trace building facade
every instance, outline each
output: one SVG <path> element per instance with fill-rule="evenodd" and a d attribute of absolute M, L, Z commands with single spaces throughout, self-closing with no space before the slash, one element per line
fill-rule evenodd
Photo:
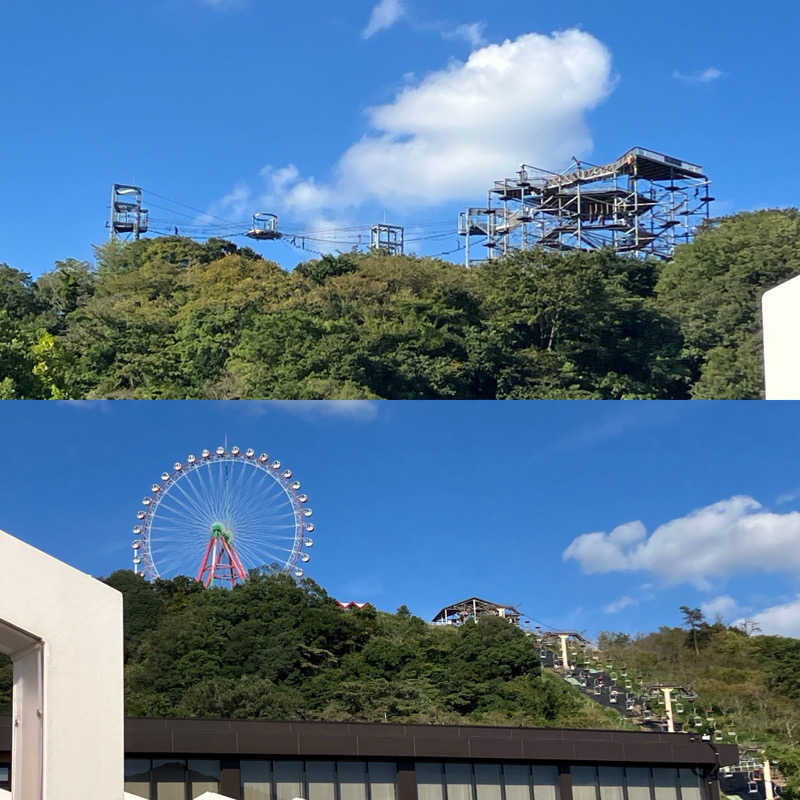
<path fill-rule="evenodd" d="M 607 731 L 419 725 L 128 718 L 125 722 L 125 791 L 148 800 L 190 800 L 209 790 L 240 800 L 514 800 L 720 800 L 717 769 L 738 762 L 736 746 L 704 742 L 692 735 Z M 11 718 L 0 716 L 0 787 L 10 779 Z M 92 755 L 88 753 L 83 765 L 76 765 L 75 781 L 86 782 L 92 770 Z"/>

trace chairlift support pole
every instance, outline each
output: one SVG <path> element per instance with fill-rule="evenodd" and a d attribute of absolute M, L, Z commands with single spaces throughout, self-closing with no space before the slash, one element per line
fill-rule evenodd
<path fill-rule="evenodd" d="M 763 764 L 763 776 L 765 792 L 765 800 L 774 800 L 774 795 L 773 791 L 771 770 L 769 758 L 765 757 Z"/>

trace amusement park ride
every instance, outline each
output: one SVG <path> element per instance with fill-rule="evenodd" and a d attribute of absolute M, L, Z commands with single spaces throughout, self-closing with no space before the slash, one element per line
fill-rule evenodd
<path fill-rule="evenodd" d="M 317 243 L 330 251 L 363 250 L 367 243 L 355 231 L 369 229 L 369 250 L 401 256 L 407 242 L 448 238 L 455 232 L 463 242 L 455 250 L 464 250 L 466 266 L 472 266 L 516 252 L 535 248 L 557 252 L 606 248 L 631 257 L 670 260 L 677 245 L 691 241 L 702 223 L 710 218 L 710 180 L 699 165 L 640 147 L 633 147 L 611 163 L 596 165 L 573 158 L 569 169 L 557 172 L 522 164 L 514 176 L 494 181 L 488 190 L 486 206 L 468 208 L 459 214 L 457 227 L 408 239 L 402 226 L 385 223 L 344 229 L 344 239 L 335 231 L 310 231 L 295 233 L 279 230 L 277 214 L 255 211 L 249 224 L 224 219 L 176 201 L 163 200 L 193 210 L 195 215 L 162 206 L 165 212 L 191 218 L 183 227 L 198 234 L 197 238 L 220 236 L 226 238 L 242 236 L 258 241 L 284 240 L 291 246 L 308 251 L 307 242 Z M 136 239 L 159 219 L 150 220 L 142 204 L 142 187 L 113 183 L 108 227 L 112 239 L 124 234 Z M 170 230 L 152 231 L 158 234 L 179 233 L 172 215 L 159 223 Z M 213 220 L 213 229 L 199 225 L 202 220 Z M 485 247 L 485 254 L 475 257 L 475 246 Z M 416 227 L 434 226 L 438 223 L 426 223 Z"/>
<path fill-rule="evenodd" d="M 459 215 L 459 235 L 465 239 L 465 260 L 467 266 L 533 248 L 564 252 L 609 248 L 620 254 L 671 260 L 675 245 L 690 242 L 702 221 L 709 218 L 710 203 L 715 199 L 709 193 L 710 181 L 698 165 L 635 146 L 611 163 L 596 166 L 573 158 L 573 168 L 559 173 L 523 164 L 514 177 L 495 181 L 488 191 L 487 206 L 469 209 Z M 470 243 L 475 236 L 486 249 L 486 259 L 471 259 Z"/>
<path fill-rule="evenodd" d="M 232 586 L 247 580 L 249 570 L 271 568 L 303 577 L 302 565 L 311 561 L 307 551 L 314 545 L 310 536 L 315 530 L 307 495 L 300 491 L 301 484 L 279 460 L 249 448 L 219 446 L 215 450 L 203 449 L 199 455 L 191 454 L 163 473 L 142 501 L 143 510 L 138 511 L 132 544 L 134 572 L 152 580 L 190 574 L 205 586 Z"/>

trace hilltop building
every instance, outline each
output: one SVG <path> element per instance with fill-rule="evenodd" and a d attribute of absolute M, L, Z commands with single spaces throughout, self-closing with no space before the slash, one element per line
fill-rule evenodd
<path fill-rule="evenodd" d="M 441 609 L 431 621 L 435 624 L 459 625 L 469 620 L 475 620 L 482 616 L 492 615 L 501 617 L 516 625 L 520 623 L 520 612 L 512 605 L 495 603 L 476 597 L 471 597 L 459 602 L 450 604 Z"/>

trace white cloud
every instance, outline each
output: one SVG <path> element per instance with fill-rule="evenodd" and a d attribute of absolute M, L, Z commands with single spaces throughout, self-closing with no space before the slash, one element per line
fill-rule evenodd
<path fill-rule="evenodd" d="M 720 78 L 725 74 L 719 69 L 712 66 L 694 73 L 683 73 L 677 70 L 673 70 L 673 78 L 689 83 L 708 83 Z"/>
<path fill-rule="evenodd" d="M 753 621 L 757 623 L 764 635 L 776 635 L 800 638 L 800 594 L 795 600 L 782 604 L 769 607 L 747 618 L 748 622 Z M 746 620 L 742 618 L 735 621 L 735 626 L 742 626 Z"/>
<path fill-rule="evenodd" d="M 112 405 L 113 401 L 105 399 L 97 399 L 95 400 L 59 400 L 53 401 L 56 405 L 60 405 L 71 409 L 88 412 L 99 413 L 110 413 L 113 407 Z"/>
<path fill-rule="evenodd" d="M 241 8 L 247 5 L 247 0 L 200 0 L 201 4 L 216 10 L 223 11 L 233 10 Z"/>
<path fill-rule="evenodd" d="M 485 44 L 485 40 L 483 34 L 487 23 L 481 22 L 468 23 L 459 25 L 453 29 L 442 32 L 443 38 L 448 40 L 461 39 L 465 41 L 473 47 L 478 47 Z"/>
<path fill-rule="evenodd" d="M 368 23 L 362 32 L 362 38 L 367 39 L 382 30 L 388 29 L 404 16 L 405 10 L 403 3 L 399 0 L 381 0 L 372 9 Z"/>
<path fill-rule="evenodd" d="M 642 570 L 647 571 L 669 584 L 687 582 L 701 589 L 710 588 L 710 578 L 719 578 L 743 571 L 781 572 L 800 573 L 800 549 L 796 544 L 800 536 L 800 511 L 781 514 L 764 511 L 758 501 L 746 496 L 734 496 L 665 523 L 656 528 L 649 537 L 641 521 L 627 522 L 608 533 L 594 532 L 580 535 L 573 540 L 562 554 L 564 560 L 575 559 L 586 574 Z"/>
<path fill-rule="evenodd" d="M 586 153 L 592 145 L 584 114 L 606 97 L 612 86 L 610 53 L 601 42 L 585 32 L 569 30 L 550 35 L 530 34 L 474 50 L 466 61 L 457 61 L 400 89 L 391 103 L 367 109 L 370 130 L 344 152 L 333 168 L 333 178 L 326 182 L 312 177 L 301 179 L 295 166 L 261 170 L 265 185 L 258 204 L 301 220 L 318 215 L 341 217 L 344 211 L 373 200 L 390 209 L 430 206 L 456 200 L 480 200 L 493 180 L 511 174 L 523 161 L 548 168 L 566 163 L 571 155 Z"/>
<path fill-rule="evenodd" d="M 364 422 L 370 422 L 376 419 L 379 413 L 379 407 L 376 402 L 367 400 L 310 400 L 306 401 L 295 400 L 291 401 L 242 401 L 241 405 L 249 414 L 254 415 L 266 414 L 275 409 L 308 419 L 324 417 L 329 418 L 333 417 Z"/>
<path fill-rule="evenodd" d="M 732 615 L 739 612 L 740 610 L 736 601 L 728 595 L 721 595 L 700 604 L 700 608 L 706 618 L 712 621 L 718 617 L 723 619 L 728 618 Z"/>
<path fill-rule="evenodd" d="M 785 504 L 793 502 L 798 499 L 800 499 L 800 489 L 794 489 L 796 490 L 789 491 L 782 493 L 777 497 L 775 501 L 777 505 Z"/>
<path fill-rule="evenodd" d="M 610 614 L 617 613 L 631 606 L 638 605 L 638 601 L 626 595 L 625 595 L 606 605 L 603 609 L 605 613 Z"/>

